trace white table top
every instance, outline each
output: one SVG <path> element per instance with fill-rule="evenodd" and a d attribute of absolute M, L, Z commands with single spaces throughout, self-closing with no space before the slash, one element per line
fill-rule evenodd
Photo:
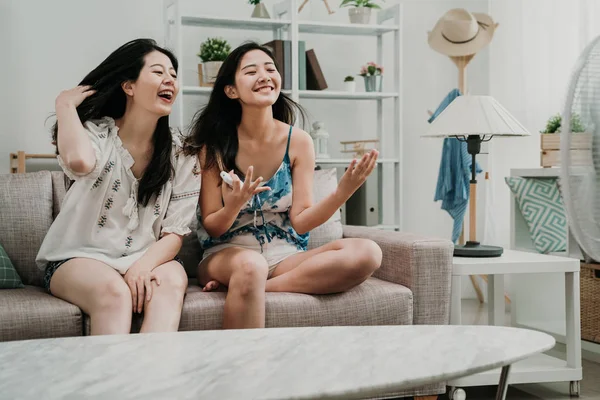
<path fill-rule="evenodd" d="M 453 257 L 453 270 L 452 275 L 480 275 L 533 273 L 545 273 L 578 272 L 580 269 L 580 261 L 577 259 L 566 257 L 519 251 L 505 249 L 503 253 L 500 257 Z"/>
<path fill-rule="evenodd" d="M 282 399 L 357 399 L 442 381 L 497 368 L 552 348 L 556 342 L 551 336 L 536 331 L 505 327 L 479 326 L 375 326 L 365 327 L 281 328 L 247 330 L 207 331 L 49 339 L 0 343 L 0 397 L 14 399 L 92 398 L 97 399 Z"/>

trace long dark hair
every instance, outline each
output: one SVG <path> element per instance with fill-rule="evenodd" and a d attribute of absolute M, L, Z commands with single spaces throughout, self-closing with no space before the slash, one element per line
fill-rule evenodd
<path fill-rule="evenodd" d="M 242 108 L 238 100 L 229 98 L 225 93 L 226 86 L 235 84 L 235 77 L 237 69 L 244 55 L 248 52 L 254 50 L 260 50 L 267 54 L 273 61 L 278 71 L 282 71 L 269 48 L 252 41 L 243 44 L 232 51 L 224 61 L 219 71 L 207 105 L 195 114 L 191 124 L 190 134 L 186 138 L 184 145 L 184 153 L 188 155 L 197 154 L 204 148 L 205 154 L 203 169 L 209 170 L 214 167 L 227 171 L 234 170 L 236 174 L 243 177 L 244 173 L 236 166 L 235 160 L 239 146 L 237 128 L 241 122 L 242 114 Z M 281 92 L 276 101 L 272 106 L 273 117 L 278 120 L 294 126 L 296 119 L 295 111 L 299 111 L 303 124 L 307 120 L 306 113 L 301 106 Z"/>
<path fill-rule="evenodd" d="M 123 45 L 113 52 L 92 71 L 83 78 L 79 85 L 89 85 L 97 92 L 84 100 L 76 109 L 82 124 L 89 120 L 98 119 L 108 116 L 116 120 L 124 115 L 126 106 L 126 96 L 121 85 L 127 81 L 136 81 L 144 65 L 144 57 L 154 51 L 158 51 L 168 56 L 176 72 L 178 68 L 178 62 L 175 56 L 169 51 L 158 46 L 153 39 L 135 39 Z M 171 177 L 175 173 L 171 160 L 172 134 L 170 129 L 168 116 L 162 116 L 158 121 L 153 136 L 153 152 L 152 157 L 140 181 L 137 201 L 145 207 L 153 195 L 158 193 L 161 188 Z M 58 121 L 52 126 L 52 139 L 56 147 L 56 154 L 58 154 Z"/>

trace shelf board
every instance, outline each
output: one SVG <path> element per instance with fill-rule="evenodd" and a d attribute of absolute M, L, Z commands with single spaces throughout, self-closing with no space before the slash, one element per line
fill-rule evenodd
<path fill-rule="evenodd" d="M 292 24 L 290 20 L 278 19 L 244 18 L 209 17 L 209 16 L 200 17 L 190 16 L 182 16 L 181 21 L 182 25 L 187 26 L 196 26 L 218 28 L 243 29 L 247 30 L 270 31 L 274 29 L 285 28 L 289 27 Z"/>
<path fill-rule="evenodd" d="M 338 159 L 331 158 L 329 159 L 321 158 L 315 160 L 316 165 L 317 164 L 321 164 L 342 165 L 348 165 L 352 159 L 350 158 L 336 158 Z M 377 160 L 377 163 L 380 164 L 390 163 L 393 164 L 399 163 L 399 160 L 395 158 L 382 158 Z"/>
<path fill-rule="evenodd" d="M 303 90 L 299 91 L 299 98 L 319 99 L 336 99 L 359 100 L 369 100 L 389 98 L 397 98 L 399 93 L 387 92 L 355 92 L 339 91 L 325 90 L 321 91 L 315 90 Z"/>
<path fill-rule="evenodd" d="M 398 25 L 386 25 L 364 24 L 338 23 L 333 23 L 314 21 L 299 21 L 299 33 L 306 33 L 325 34 L 344 35 L 369 36 L 375 36 L 399 30 Z"/>
<path fill-rule="evenodd" d="M 566 343 L 566 325 L 565 321 L 553 321 L 549 320 L 527 321 L 521 322 L 517 319 L 515 326 L 521 328 L 534 330 L 542 332 L 550 335 L 554 337 L 557 342 L 562 343 Z"/>
<path fill-rule="evenodd" d="M 540 254 L 535 248 L 531 248 L 520 246 L 516 246 L 513 250 L 538 254 Z M 556 256 L 569 257 L 568 253 L 565 251 L 561 251 L 557 252 L 553 252 L 547 253 L 549 255 Z"/>
<path fill-rule="evenodd" d="M 582 369 L 568 367 L 566 361 L 544 354 L 538 354 L 521 361 L 514 363 L 511 367 L 508 379 L 509 384 L 534 383 L 564 381 L 582 380 Z M 500 377 L 500 368 L 453 380 L 447 383 L 449 386 L 462 387 L 492 385 L 497 385 Z"/>

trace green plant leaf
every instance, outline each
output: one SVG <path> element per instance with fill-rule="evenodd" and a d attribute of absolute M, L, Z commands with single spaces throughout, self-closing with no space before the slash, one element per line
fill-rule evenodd
<path fill-rule="evenodd" d="M 203 62 L 214 61 L 224 61 L 231 51 L 231 47 L 227 41 L 221 38 L 209 38 L 201 44 L 200 51 L 198 55 Z"/>
<path fill-rule="evenodd" d="M 360 0 L 343 0 L 340 4 L 340 6 L 339 7 L 354 6 L 356 7 L 356 3 Z"/>

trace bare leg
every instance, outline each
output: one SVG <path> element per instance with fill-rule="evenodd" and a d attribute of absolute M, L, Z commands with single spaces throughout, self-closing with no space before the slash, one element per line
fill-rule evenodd
<path fill-rule="evenodd" d="M 260 328 L 265 327 L 265 284 L 268 274 L 268 266 L 264 257 L 255 251 L 234 247 L 230 247 L 213 254 L 200 263 L 198 275 L 201 284 L 206 285 L 210 280 L 215 280 L 224 285 L 228 286 L 228 291 L 225 303 L 223 329 Z"/>
<path fill-rule="evenodd" d="M 349 238 L 334 241 L 315 249 L 293 255 L 281 262 L 274 270 L 271 278 L 266 282 L 266 291 L 273 292 L 292 292 L 312 294 L 326 294 L 346 291 L 365 281 L 381 265 L 382 255 L 381 250 L 377 244 L 370 240 Z"/>
<path fill-rule="evenodd" d="M 85 258 L 76 258 L 66 262 L 57 269 L 50 282 L 50 289 L 52 294 L 81 308 L 91 319 L 91 335 L 112 334 L 126 334 L 131 332 L 132 307 L 131 292 L 121 275 L 111 267 L 101 262 Z"/>
<path fill-rule="evenodd" d="M 155 268 L 153 272 L 157 274 L 161 285 L 156 285 L 156 281 L 152 281 L 152 297 L 150 302 L 145 301 L 144 308 L 144 317 L 140 333 L 155 332 L 174 332 L 178 330 L 185 293 L 188 283 L 188 279 L 185 270 L 178 261 L 170 261 Z"/>

